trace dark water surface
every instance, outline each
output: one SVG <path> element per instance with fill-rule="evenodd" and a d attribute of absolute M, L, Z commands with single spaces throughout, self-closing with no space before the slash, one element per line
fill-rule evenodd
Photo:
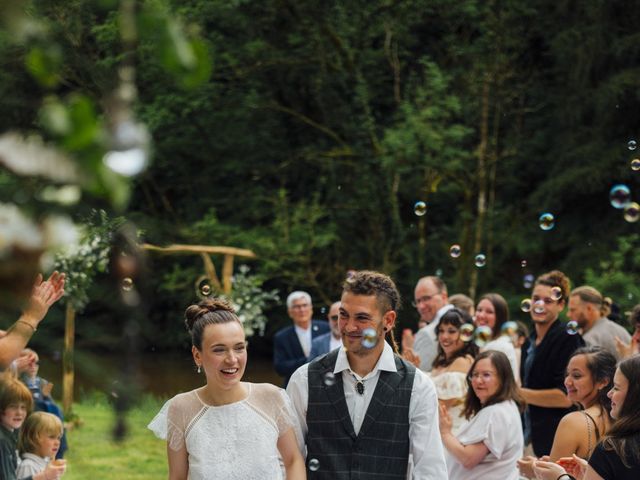
<path fill-rule="evenodd" d="M 204 373 L 197 374 L 190 352 L 181 354 L 171 353 L 144 353 L 130 359 L 124 358 L 120 355 L 75 351 L 75 371 L 74 400 L 80 400 L 84 394 L 97 390 L 111 393 L 123 377 L 129 367 L 142 393 L 162 398 L 168 398 L 178 393 L 188 391 L 203 385 L 205 381 Z M 272 359 L 255 356 L 249 358 L 243 380 L 258 383 L 272 383 L 282 387 L 282 379 L 276 373 L 272 365 Z M 54 383 L 53 397 L 57 399 L 62 398 L 62 362 L 58 359 L 40 356 L 40 376 Z"/>

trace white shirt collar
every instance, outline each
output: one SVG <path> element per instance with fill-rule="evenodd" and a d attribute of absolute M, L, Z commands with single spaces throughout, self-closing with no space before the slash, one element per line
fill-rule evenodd
<path fill-rule="evenodd" d="M 383 350 L 373 370 L 364 377 L 367 378 L 374 375 L 379 371 L 384 371 L 397 372 L 393 351 L 390 345 L 385 340 Z M 334 371 L 334 375 L 346 370 L 352 371 L 347 357 L 347 356 L 345 347 L 341 347 L 339 351 Z"/>
<path fill-rule="evenodd" d="M 311 324 L 310 324 L 309 328 L 305 329 L 299 326 L 294 324 L 294 327 L 296 332 L 298 336 L 302 336 L 309 335 L 311 332 Z"/>

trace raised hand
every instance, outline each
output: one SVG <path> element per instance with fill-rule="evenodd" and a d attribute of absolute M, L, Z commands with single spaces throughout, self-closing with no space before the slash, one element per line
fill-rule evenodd
<path fill-rule="evenodd" d="M 27 321 L 34 321 L 34 329 L 39 322 L 43 319 L 51 306 L 62 297 L 64 293 L 65 275 L 55 271 L 47 280 L 43 282 L 42 274 L 38 274 L 27 306 L 23 314 Z"/>

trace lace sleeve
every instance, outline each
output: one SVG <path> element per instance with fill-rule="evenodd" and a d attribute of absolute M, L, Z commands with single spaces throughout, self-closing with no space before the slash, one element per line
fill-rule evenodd
<path fill-rule="evenodd" d="M 276 417 L 276 424 L 280 436 L 291 428 L 295 428 L 297 424 L 296 416 L 290 399 L 284 390 L 280 389 L 279 394 L 281 401 L 281 405 Z"/>
<path fill-rule="evenodd" d="M 466 375 L 460 372 L 446 372 L 432 378 L 437 390 L 439 400 L 460 399 L 466 396 L 467 389 Z"/>
<path fill-rule="evenodd" d="M 160 411 L 147 426 L 157 437 L 167 441 L 169 448 L 175 451 L 182 449 L 185 444 L 185 433 L 188 425 L 202 407 L 198 402 L 194 392 L 190 392 L 186 394 L 181 394 L 166 402 Z"/>

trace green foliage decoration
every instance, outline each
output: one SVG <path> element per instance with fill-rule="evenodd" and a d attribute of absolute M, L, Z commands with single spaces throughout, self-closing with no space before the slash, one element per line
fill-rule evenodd
<path fill-rule="evenodd" d="M 66 273 L 67 277 L 65 288 L 65 296 L 63 301 L 71 304 L 76 311 L 81 311 L 89 302 L 89 290 L 94 281 L 96 275 L 107 272 L 113 232 L 125 223 L 125 219 L 121 217 L 109 218 L 104 210 L 94 211 L 83 223 L 79 243 L 68 250 L 58 253 L 54 258 L 55 269 Z"/>

